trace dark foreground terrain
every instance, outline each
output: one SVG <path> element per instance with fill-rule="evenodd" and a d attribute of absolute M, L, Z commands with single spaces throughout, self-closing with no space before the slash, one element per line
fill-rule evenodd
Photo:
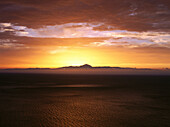
<path fill-rule="evenodd" d="M 0 74 L 0 127 L 82 127 L 153 127 L 170 127 L 170 76 L 122 76 L 100 75 L 71 75 L 39 74 Z"/>

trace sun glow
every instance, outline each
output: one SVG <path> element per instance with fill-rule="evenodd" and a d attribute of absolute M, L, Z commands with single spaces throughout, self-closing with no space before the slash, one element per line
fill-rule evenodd
<path fill-rule="evenodd" d="M 68 52 L 61 55 L 60 57 L 60 61 L 62 66 L 79 66 L 84 64 L 88 64 L 86 63 L 93 65 L 94 65 L 97 60 L 98 62 L 97 58 L 99 58 L 95 56 L 97 56 L 96 52 L 88 51 L 81 49 L 76 49 L 78 50 L 74 50 L 68 51 Z"/>
<path fill-rule="evenodd" d="M 51 61 L 50 64 L 50 65 L 48 64 L 49 67 L 51 65 L 58 65 L 55 67 L 72 66 L 79 66 L 85 64 L 90 64 L 92 66 L 119 66 L 116 64 L 119 64 L 121 60 L 119 54 L 117 54 L 116 50 L 110 54 L 107 51 L 107 50 L 91 48 L 71 48 L 73 49 L 69 49 L 63 53 L 63 52 L 59 54 L 53 54 L 49 60 L 47 61 Z"/>
<path fill-rule="evenodd" d="M 65 59 L 64 63 L 65 63 L 70 66 L 78 66 L 88 63 L 86 59 L 81 57 L 75 57 L 73 58 L 69 59 L 71 58 Z"/>

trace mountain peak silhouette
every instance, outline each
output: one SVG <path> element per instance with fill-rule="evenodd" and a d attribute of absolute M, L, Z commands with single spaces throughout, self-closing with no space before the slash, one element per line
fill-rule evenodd
<path fill-rule="evenodd" d="M 79 66 L 82 68 L 92 68 L 92 66 L 88 64 L 84 64 L 84 65 Z"/>

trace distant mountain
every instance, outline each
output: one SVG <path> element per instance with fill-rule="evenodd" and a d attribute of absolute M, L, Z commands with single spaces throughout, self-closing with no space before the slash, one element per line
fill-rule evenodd
<path fill-rule="evenodd" d="M 81 65 L 80 68 L 92 68 L 92 66 L 87 64 L 83 64 L 85 65 Z"/>
<path fill-rule="evenodd" d="M 1 70 L 55 70 L 60 69 L 58 70 L 63 69 L 109 69 L 124 70 L 168 70 L 166 71 L 170 70 L 170 69 L 167 68 L 163 69 L 157 69 L 143 68 L 137 68 L 123 67 L 117 67 L 103 66 L 96 66 L 94 67 L 88 64 L 83 64 L 85 65 L 75 66 L 68 66 L 57 68 L 14 68 L 0 69 Z"/>
<path fill-rule="evenodd" d="M 66 68 L 72 68 L 70 69 L 77 68 L 94 68 L 92 66 L 88 64 L 83 64 L 85 65 L 77 66 L 72 66 L 62 67 L 59 69 Z"/>
<path fill-rule="evenodd" d="M 163 69 L 159 69 L 141 68 L 134 68 L 118 67 L 102 66 L 94 67 L 88 64 L 83 64 L 85 65 L 77 66 L 70 66 L 58 68 L 16 68 L 0 69 L 0 73 L 45 73 L 62 74 L 104 74 L 121 75 L 170 75 L 170 69 L 167 68 Z"/>
<path fill-rule="evenodd" d="M 66 68 L 71 69 L 77 69 L 75 68 L 80 69 L 137 69 L 135 68 L 127 68 L 117 67 L 103 66 L 92 67 L 92 66 L 88 64 L 83 64 L 85 65 L 77 66 L 70 66 L 62 67 L 59 69 L 65 68 L 63 69 L 68 69 Z"/>

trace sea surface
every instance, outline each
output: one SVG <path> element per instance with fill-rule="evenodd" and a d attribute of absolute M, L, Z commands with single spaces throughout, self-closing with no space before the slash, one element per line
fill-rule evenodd
<path fill-rule="evenodd" d="M 46 74 L 0 74 L 0 127 L 170 127 L 170 76 L 129 76 L 103 75 L 68 75 Z"/>

